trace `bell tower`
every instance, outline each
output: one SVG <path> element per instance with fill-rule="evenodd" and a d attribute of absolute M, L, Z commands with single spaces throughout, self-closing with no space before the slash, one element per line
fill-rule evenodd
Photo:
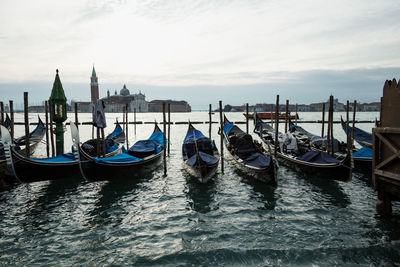
<path fill-rule="evenodd" d="M 95 69 L 93 65 L 91 80 L 91 85 L 90 83 L 91 89 L 91 101 L 94 105 L 99 98 L 99 94 L 98 79 L 96 75 Z"/>

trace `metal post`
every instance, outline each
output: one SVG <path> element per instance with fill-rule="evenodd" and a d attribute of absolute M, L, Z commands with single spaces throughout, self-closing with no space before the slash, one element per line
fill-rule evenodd
<path fill-rule="evenodd" d="M 48 106 L 48 101 L 45 101 L 45 112 L 46 128 L 46 149 L 47 157 L 50 157 L 50 153 L 49 138 L 49 120 L 48 122 L 49 118 L 48 113 L 49 113 Z"/>
<path fill-rule="evenodd" d="M 211 140 L 212 125 L 212 106 L 213 105 L 209 104 L 209 137 Z"/>
<path fill-rule="evenodd" d="M 279 144 L 278 140 L 279 124 L 279 95 L 277 95 L 276 98 L 276 103 L 275 120 L 275 139 L 274 150 L 274 154 L 275 158 L 277 156 L 277 152 Z"/>
<path fill-rule="evenodd" d="M 54 141 L 53 124 L 53 117 L 52 113 L 53 115 L 52 108 L 53 108 L 51 100 L 48 101 L 49 105 L 50 119 L 50 138 L 51 142 L 52 156 L 53 158 L 55 155 L 55 146 Z"/>
<path fill-rule="evenodd" d="M 219 104 L 220 122 L 220 141 L 221 159 L 221 170 L 223 175 L 224 173 L 224 166 L 223 149 L 223 137 L 224 133 L 223 128 L 223 124 L 222 107 L 222 102 L 220 99 Z"/>
<path fill-rule="evenodd" d="M 170 112 L 170 103 L 168 103 L 168 140 L 170 140 L 170 125 L 171 121 Z M 170 142 L 167 143 L 168 151 L 168 157 L 170 154 Z"/>
<path fill-rule="evenodd" d="M 14 139 L 14 113 L 13 104 L 13 100 L 10 100 L 9 103 L 9 108 L 11 123 L 11 135 L 13 141 Z"/>
<path fill-rule="evenodd" d="M 246 134 L 250 133 L 249 132 L 249 106 L 247 102 L 246 104 Z"/>
<path fill-rule="evenodd" d="M 325 136 L 324 135 L 324 131 L 325 119 L 325 103 L 323 103 L 322 110 L 322 130 L 321 137 Z"/>
<path fill-rule="evenodd" d="M 286 110 L 285 117 L 285 134 L 288 130 L 288 116 L 289 112 L 288 107 L 289 109 L 289 100 L 286 100 L 286 105 L 285 112 Z"/>
<path fill-rule="evenodd" d="M 168 175 L 167 174 L 167 170 L 166 153 L 166 113 L 166 104 L 167 103 L 163 102 L 163 143 L 164 149 L 163 153 L 164 171 L 164 176 Z"/>
<path fill-rule="evenodd" d="M 26 157 L 30 158 L 30 149 L 29 130 L 29 126 L 28 107 L 28 92 L 24 92 L 24 113 L 25 131 L 25 145 Z"/>

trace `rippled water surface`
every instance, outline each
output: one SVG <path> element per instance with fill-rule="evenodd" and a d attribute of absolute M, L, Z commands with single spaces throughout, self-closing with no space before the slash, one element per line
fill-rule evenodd
<path fill-rule="evenodd" d="M 188 125 L 171 125 L 171 153 L 168 159 L 168 176 L 164 178 L 162 164 L 153 172 L 134 180 L 128 179 L 90 183 L 80 179 L 40 182 L 27 185 L 17 185 L 11 189 L 0 193 L 0 265 L 73 265 L 193 265 L 367 265 L 400 265 L 400 218 L 396 216 L 389 218 L 381 218 L 375 213 L 376 193 L 371 187 L 369 174 L 353 173 L 352 181 L 345 183 L 301 174 L 283 166 L 279 169 L 278 188 L 273 188 L 252 180 L 236 170 L 231 162 L 225 163 L 225 174 L 218 172 L 210 184 L 201 185 L 182 170 L 181 145 Z M 207 121 L 208 113 L 171 114 L 172 121 Z M 133 124 L 129 129 L 131 144 L 136 140 L 146 138 L 153 129 L 153 125 L 138 125 L 135 138 Z M 137 114 L 137 121 L 161 121 L 162 114 Z M 81 126 L 82 140 L 91 138 L 91 126 Z M 320 124 L 301 124 L 310 131 L 320 135 Z M 318 120 L 322 116 L 318 113 L 300 113 L 301 118 Z M 375 119 L 378 113 L 358 113 L 357 119 Z M 339 125 L 335 125 L 334 136 L 344 141 L 344 135 Z M 232 121 L 244 121 L 241 113 L 227 113 Z M 113 129 L 111 124 L 119 114 L 108 114 L 109 132 Z M 197 128 L 208 135 L 208 124 L 197 124 Z M 213 124 L 212 135 L 218 145 L 217 124 Z M 65 139 L 66 151 L 71 145 L 68 127 Z M 80 114 L 80 121 L 90 121 L 90 114 Z M 359 124 L 360 128 L 371 131 L 373 124 Z M 38 149 L 38 155 L 44 155 L 45 148 L 42 144 Z M 23 129 L 20 125 L 16 132 L 23 134 Z M 22 120 L 22 114 L 17 114 L 15 118 Z M 400 207 L 396 204 L 393 209 L 398 212 Z M 218 113 L 212 119 L 218 122 Z M 31 120 L 37 120 L 31 114 Z"/>

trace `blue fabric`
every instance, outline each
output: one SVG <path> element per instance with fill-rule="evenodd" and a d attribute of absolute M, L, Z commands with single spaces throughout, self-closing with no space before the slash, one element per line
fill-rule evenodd
<path fill-rule="evenodd" d="M 369 133 L 356 127 L 354 127 L 354 139 L 360 141 L 366 142 L 372 144 L 372 134 Z M 346 124 L 342 123 L 342 127 L 345 132 L 346 134 L 347 132 L 347 128 Z M 350 125 L 349 128 L 349 134 L 351 137 L 353 128 Z"/>
<path fill-rule="evenodd" d="M 311 139 L 311 144 L 315 146 L 320 149 L 325 150 L 328 143 L 328 141 L 327 136 L 322 137 L 318 136 L 313 136 Z M 335 139 L 334 140 L 334 152 L 338 152 L 339 150 L 339 140 Z"/>
<path fill-rule="evenodd" d="M 223 129 L 225 134 L 226 134 L 230 131 L 229 130 L 235 125 L 231 123 L 228 123 L 224 125 L 224 129 Z"/>
<path fill-rule="evenodd" d="M 264 168 L 269 166 L 271 163 L 271 157 L 269 156 L 267 156 L 257 152 L 253 154 L 244 160 L 243 161 L 244 164 L 260 168 Z"/>
<path fill-rule="evenodd" d="M 185 143 L 188 139 L 194 139 L 194 135 L 196 138 L 197 139 L 201 138 L 199 137 L 204 137 L 204 136 L 202 132 L 198 130 L 193 128 L 194 129 L 189 130 L 184 140 Z"/>
<path fill-rule="evenodd" d="M 112 145 L 114 146 L 110 146 L 109 142 L 105 142 L 106 146 L 106 153 L 110 153 L 116 150 L 117 148 L 118 150 L 119 145 L 117 144 Z"/>
<path fill-rule="evenodd" d="M 327 164 L 332 163 L 338 163 L 341 161 L 331 156 L 324 152 L 320 151 L 309 151 L 302 155 L 303 156 L 296 158 L 299 160 L 308 162 L 313 163 Z"/>
<path fill-rule="evenodd" d="M 163 132 L 159 131 L 157 131 L 153 133 L 148 140 L 152 140 L 157 141 L 161 144 L 162 149 L 163 147 L 163 139 L 164 137 Z M 166 143 L 168 143 L 168 140 L 166 140 Z"/>
<path fill-rule="evenodd" d="M 142 152 L 150 152 L 154 151 L 154 155 L 155 154 L 159 153 L 162 149 L 163 145 L 156 140 L 139 140 L 141 141 L 137 141 L 129 150 L 129 151 Z"/>
<path fill-rule="evenodd" d="M 40 130 L 44 130 L 45 128 L 46 127 L 41 124 L 39 124 L 29 135 L 31 138 L 33 135 L 33 134 Z M 25 141 L 26 137 L 27 136 L 23 136 L 18 139 L 14 141 L 16 142 L 14 143 L 19 144 Z"/>
<path fill-rule="evenodd" d="M 32 160 L 44 162 L 74 162 L 76 161 L 74 155 L 71 153 L 65 153 L 60 155 L 59 155 L 55 157 L 43 158 L 32 158 Z"/>
<path fill-rule="evenodd" d="M 373 157 L 372 150 L 372 149 L 364 147 L 360 149 L 353 153 L 353 157 L 364 158 L 371 158 Z"/>
<path fill-rule="evenodd" d="M 114 162 L 116 163 L 121 162 L 119 163 L 128 162 L 135 162 L 144 160 L 130 155 L 127 153 L 120 153 L 116 155 L 111 157 L 101 158 L 93 158 L 95 162 Z"/>
<path fill-rule="evenodd" d="M 116 137 L 122 133 L 123 131 L 122 127 L 118 124 L 115 128 L 114 131 L 107 136 L 106 139 L 112 139 Z"/>
<path fill-rule="evenodd" d="M 218 158 L 203 152 L 199 151 L 199 155 L 200 157 L 206 165 L 211 165 L 216 163 L 217 161 L 218 163 Z M 187 160 L 186 164 L 193 167 L 194 166 L 197 164 L 198 164 L 197 159 L 197 154 L 194 154 L 192 157 Z"/>

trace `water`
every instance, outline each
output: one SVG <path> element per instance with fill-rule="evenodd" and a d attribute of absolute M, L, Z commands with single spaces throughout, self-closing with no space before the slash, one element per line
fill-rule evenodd
<path fill-rule="evenodd" d="M 171 125 L 171 154 L 168 160 L 168 176 L 164 178 L 162 164 L 152 173 L 133 181 L 123 180 L 90 183 L 80 180 L 49 181 L 17 186 L 0 194 L 0 265 L 166 265 L 175 266 L 198 265 L 222 265 L 226 266 L 245 265 L 323 265 L 400 265 L 400 219 L 397 215 L 385 220 L 375 213 L 376 195 L 367 174 L 354 173 L 351 182 L 344 183 L 301 174 L 283 166 L 279 168 L 278 188 L 273 188 L 252 180 L 236 171 L 231 163 L 227 162 L 224 176 L 219 171 L 210 184 L 202 185 L 182 171 L 181 144 L 188 125 Z M 208 113 L 195 112 L 182 114 L 171 114 L 171 121 L 207 121 Z M 131 145 L 134 140 L 148 137 L 154 125 L 138 125 L 135 139 L 133 124 L 129 130 Z M 137 114 L 137 121 L 161 121 L 162 114 Z M 91 126 L 81 126 L 81 136 L 84 141 L 91 136 Z M 309 132 L 320 133 L 320 124 L 302 124 Z M 300 113 L 303 119 L 320 119 L 320 113 Z M 378 113 L 358 113 L 357 119 L 374 119 Z M 345 136 L 339 125 L 335 125 L 334 135 L 343 141 Z M 234 121 L 244 120 L 240 113 L 227 113 L 228 117 Z M 121 114 L 107 114 L 109 125 L 118 116 L 122 120 Z M 208 135 L 208 125 L 200 124 L 196 128 Z M 217 125 L 213 124 L 212 134 L 219 144 Z M 90 114 L 80 114 L 80 121 L 90 121 Z M 358 124 L 360 128 L 370 131 L 373 124 Z M 71 144 L 68 130 L 65 136 L 66 150 Z M 38 149 L 39 154 L 45 154 L 45 148 L 42 144 Z M 16 135 L 23 134 L 23 126 L 18 126 Z M 398 213 L 399 205 L 395 203 L 394 210 Z M 218 113 L 212 119 L 218 122 Z M 17 114 L 17 119 L 22 119 L 22 114 Z M 37 119 L 31 114 L 31 121 Z"/>

